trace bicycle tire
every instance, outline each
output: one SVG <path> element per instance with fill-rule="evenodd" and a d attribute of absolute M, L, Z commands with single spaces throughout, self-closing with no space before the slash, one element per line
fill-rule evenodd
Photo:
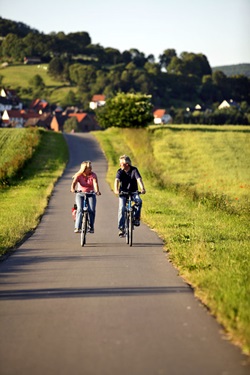
<path fill-rule="evenodd" d="M 84 211 L 82 220 L 81 237 L 81 246 L 83 247 L 85 245 L 86 241 L 87 227 L 88 218 L 88 214 L 89 213 L 85 212 Z"/>
<path fill-rule="evenodd" d="M 133 214 L 132 210 L 129 214 L 129 245 L 132 246 L 133 242 Z"/>
<path fill-rule="evenodd" d="M 130 214 L 126 213 L 125 222 L 125 231 L 126 243 L 129 244 L 129 215 Z"/>

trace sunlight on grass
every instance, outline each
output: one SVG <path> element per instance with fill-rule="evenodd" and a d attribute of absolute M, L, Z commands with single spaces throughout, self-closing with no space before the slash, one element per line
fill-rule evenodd
<path fill-rule="evenodd" d="M 9 181 L 8 185 L 0 189 L 0 253 L 3 254 L 10 248 L 14 247 L 28 232 L 33 230 L 37 225 L 46 207 L 55 183 L 62 174 L 68 158 L 67 146 L 62 134 L 35 129 L 40 133 L 39 143 L 37 145 L 31 161 L 27 162 L 22 170 L 18 172 L 18 176 L 13 176 Z M 17 129 L 15 141 L 13 137 L 12 149 L 16 151 L 16 145 L 19 143 L 18 134 L 22 137 L 28 129 Z M 12 129 L 7 129 L 8 134 L 12 136 Z M 15 152 L 12 157 L 15 159 Z M 1 163 L 1 155 L 0 157 L 0 165 Z"/>
<path fill-rule="evenodd" d="M 250 127 L 215 127 L 175 126 L 160 128 L 155 126 L 148 129 L 109 129 L 103 133 L 94 132 L 111 165 L 107 177 L 112 188 L 116 170 L 119 168 L 119 155 L 125 153 L 130 155 L 134 165 L 138 166 L 145 182 L 147 193 L 143 198 L 142 219 L 162 238 L 169 259 L 179 271 L 181 276 L 194 287 L 196 296 L 207 305 L 211 312 L 225 328 L 230 338 L 246 353 L 250 353 L 250 316 L 245 312 L 250 311 L 250 236 L 249 232 L 250 172 Z"/>

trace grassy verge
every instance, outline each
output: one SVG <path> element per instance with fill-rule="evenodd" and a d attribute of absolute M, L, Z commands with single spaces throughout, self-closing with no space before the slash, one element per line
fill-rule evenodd
<path fill-rule="evenodd" d="M 68 153 L 67 146 L 62 134 L 40 130 L 36 130 L 39 141 L 36 146 L 31 159 L 25 163 L 24 168 L 20 170 L 8 181 L 8 185 L 4 185 L 0 190 L 0 255 L 7 253 L 9 249 L 13 248 L 31 231 L 35 229 L 46 207 L 55 183 L 62 174 L 68 158 Z M 16 136 L 16 142 L 13 141 L 11 148 L 16 150 L 16 146 L 19 142 L 18 136 Z M 16 129 L 21 138 L 27 129 Z M 13 129 L 4 130 L 8 132 L 10 138 L 12 135 Z M 0 157 L 0 162 L 4 153 L 4 151 Z M 9 143 L 9 154 L 11 152 Z"/>
<path fill-rule="evenodd" d="M 115 174 L 118 167 L 118 159 L 120 154 L 128 153 L 132 158 L 133 163 L 140 167 L 148 192 L 143 198 L 143 220 L 160 235 L 164 242 L 169 257 L 184 279 L 193 286 L 197 297 L 208 307 L 211 312 L 225 328 L 231 340 L 242 348 L 245 353 L 250 354 L 250 265 L 249 204 L 250 172 L 249 127 L 203 127 L 180 126 L 160 128 L 151 127 L 147 130 L 137 129 L 109 129 L 103 132 L 94 132 L 109 162 L 108 181 L 112 187 Z"/>

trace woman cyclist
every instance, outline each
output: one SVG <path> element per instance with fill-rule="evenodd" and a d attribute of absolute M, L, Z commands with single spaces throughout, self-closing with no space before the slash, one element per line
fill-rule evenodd
<path fill-rule="evenodd" d="M 90 160 L 82 162 L 79 170 L 74 174 L 71 186 L 71 192 L 80 191 L 76 193 L 76 202 L 77 208 L 74 232 L 79 234 L 82 223 L 82 213 L 84 197 L 84 193 L 89 193 L 93 192 L 93 195 L 88 195 L 89 221 L 89 226 L 88 230 L 90 233 L 94 233 L 94 228 L 96 208 L 96 195 L 101 195 L 98 182 L 97 176 L 92 170 L 92 165 Z"/>

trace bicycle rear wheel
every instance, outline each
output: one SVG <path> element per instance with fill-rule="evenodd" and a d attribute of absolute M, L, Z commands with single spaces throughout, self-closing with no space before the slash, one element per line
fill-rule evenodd
<path fill-rule="evenodd" d="M 133 214 L 132 210 L 129 214 L 129 245 L 132 246 L 133 242 Z"/>
<path fill-rule="evenodd" d="M 81 237 L 81 246 L 83 247 L 85 245 L 86 241 L 87 227 L 88 218 L 88 214 L 89 213 L 85 212 L 84 211 L 82 220 Z"/>
<path fill-rule="evenodd" d="M 125 222 L 125 229 L 126 243 L 129 244 L 129 215 L 130 214 L 126 213 Z"/>

